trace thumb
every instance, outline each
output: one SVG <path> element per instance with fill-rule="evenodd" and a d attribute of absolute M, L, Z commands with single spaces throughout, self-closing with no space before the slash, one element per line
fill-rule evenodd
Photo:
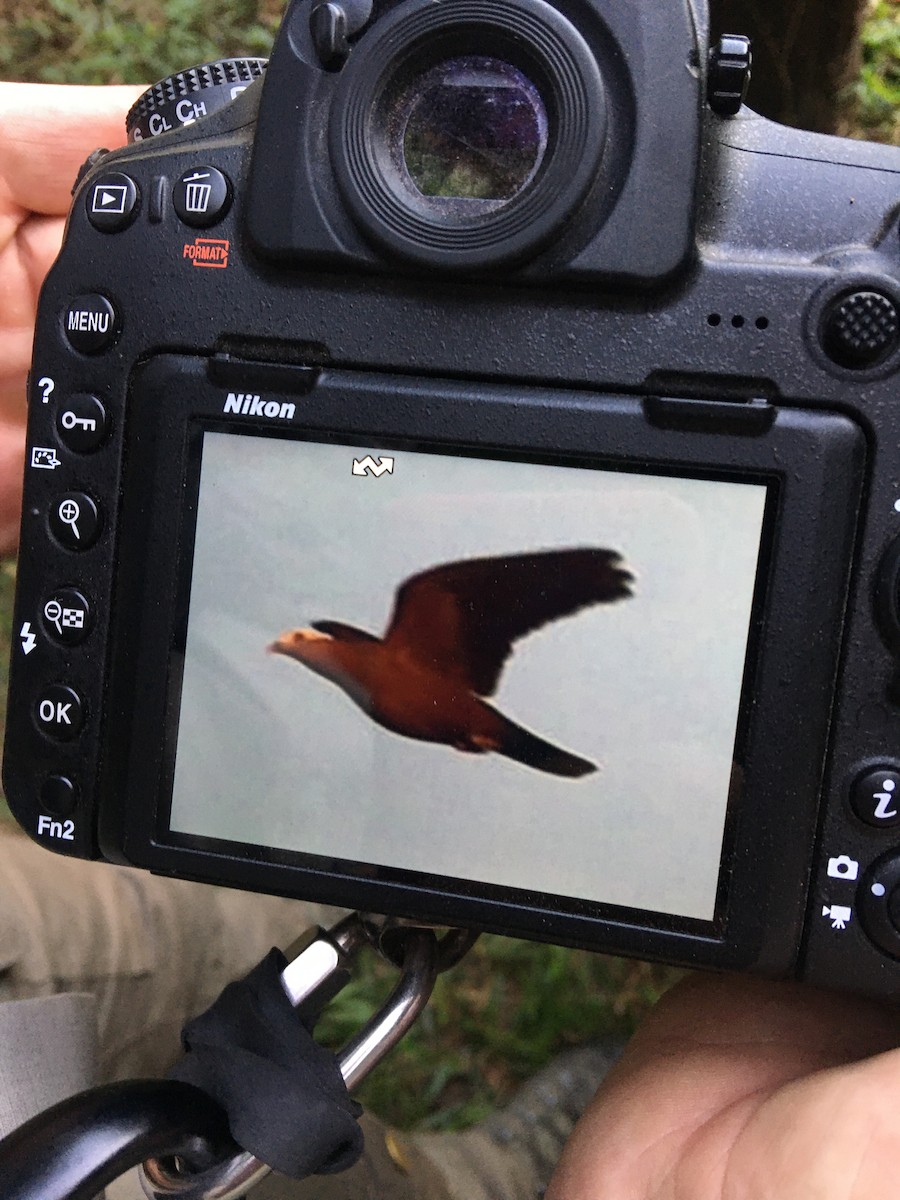
<path fill-rule="evenodd" d="M 144 88 L 136 86 L 100 87 L 2 83 L 0 87 L 0 160 L 6 191 L 13 203 L 28 211 L 48 215 L 65 215 L 71 201 L 71 188 L 79 167 L 87 155 L 96 147 L 115 148 L 125 142 L 125 117 L 131 105 Z"/>

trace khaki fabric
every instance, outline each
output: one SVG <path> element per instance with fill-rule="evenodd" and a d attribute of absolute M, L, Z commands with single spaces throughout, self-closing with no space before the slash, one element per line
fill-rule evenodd
<path fill-rule="evenodd" d="M 98 1039 L 98 1081 L 162 1075 L 180 1053 L 179 1034 L 184 1022 L 209 1006 L 227 982 L 246 973 L 274 945 L 287 946 L 312 924 L 331 925 L 340 914 L 325 907 L 153 876 L 147 872 L 66 858 L 45 851 L 22 835 L 0 828 L 0 1001 L 48 996 L 61 993 L 90 993 L 95 999 Z"/>
<path fill-rule="evenodd" d="M 207 1008 L 228 982 L 246 973 L 274 945 L 287 948 L 310 925 L 331 926 L 341 915 L 336 909 L 152 876 L 146 872 L 65 858 L 48 852 L 11 828 L 0 825 L 0 1092 L 0 1136 L 44 1108 L 97 1082 L 162 1075 L 180 1054 L 179 1032 L 188 1019 Z M 392 1137 L 375 1118 L 365 1117 L 366 1154 L 352 1171 L 298 1183 L 273 1175 L 254 1191 L 252 1200 L 447 1200 L 441 1179 L 411 1149 L 391 1157 Z M 107 1189 L 107 1200 L 145 1200 L 134 1171 Z"/>
<path fill-rule="evenodd" d="M 30 1000 L 9 1001 L 0 1005 L 0 1138 L 42 1111 L 95 1083 L 97 1039 L 93 996 L 81 994 L 67 994 Z"/>

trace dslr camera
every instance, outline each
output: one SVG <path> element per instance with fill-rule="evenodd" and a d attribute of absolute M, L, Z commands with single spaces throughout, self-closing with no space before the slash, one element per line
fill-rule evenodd
<path fill-rule="evenodd" d="M 900 150 L 782 128 L 741 107 L 750 56 L 745 38 L 710 39 L 702 0 L 292 0 L 269 61 L 222 60 L 165 79 L 129 113 L 130 145 L 90 156 L 77 182 L 64 245 L 40 298 L 33 363 L 4 782 L 17 821 L 47 849 L 187 878 L 692 966 L 791 976 L 880 997 L 900 994 Z"/>

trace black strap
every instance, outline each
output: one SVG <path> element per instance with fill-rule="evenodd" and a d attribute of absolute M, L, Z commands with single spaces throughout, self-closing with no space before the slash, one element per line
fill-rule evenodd
<path fill-rule="evenodd" d="M 181 1039 L 187 1054 L 170 1073 L 170 1078 L 193 1084 L 219 1103 L 227 1113 L 232 1136 L 239 1145 L 279 1173 L 295 1179 L 345 1170 L 357 1161 L 363 1150 L 363 1134 L 357 1120 L 363 1109 L 349 1097 L 335 1054 L 314 1042 L 310 1028 L 289 1001 L 279 978 L 288 961 L 275 949 L 242 980 L 228 985 L 210 1008 L 184 1028 Z"/>

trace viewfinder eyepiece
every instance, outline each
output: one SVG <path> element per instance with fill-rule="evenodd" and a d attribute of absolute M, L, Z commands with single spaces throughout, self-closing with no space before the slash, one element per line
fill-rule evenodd
<path fill-rule="evenodd" d="M 541 167 L 547 148 L 549 119 L 539 90 L 518 67 L 491 56 L 467 56 L 448 59 L 415 78 L 397 98 L 393 128 L 395 158 L 418 195 L 433 199 L 436 208 L 455 201 L 460 209 L 487 212 L 502 206 L 529 185 Z"/>

